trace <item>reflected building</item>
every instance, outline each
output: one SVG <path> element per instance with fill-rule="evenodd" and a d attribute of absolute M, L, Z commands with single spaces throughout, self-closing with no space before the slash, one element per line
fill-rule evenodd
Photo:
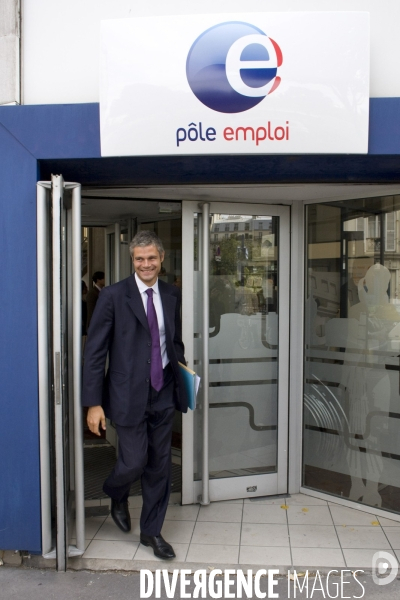
<path fill-rule="evenodd" d="M 400 196 L 390 196 L 372 199 L 312 205 L 307 208 L 307 263 L 304 404 L 304 485 L 369 505 L 399 511 L 400 507 L 400 487 L 396 486 L 400 473 L 400 410 L 399 406 L 400 304 L 399 274 L 400 262 Z"/>

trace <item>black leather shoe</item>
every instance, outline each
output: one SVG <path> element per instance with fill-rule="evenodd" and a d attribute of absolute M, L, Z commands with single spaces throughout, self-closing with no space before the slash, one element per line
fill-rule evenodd
<path fill-rule="evenodd" d="M 175 558 L 175 554 L 173 549 L 171 545 L 165 541 L 161 535 L 157 536 L 152 536 L 141 533 L 140 536 L 140 542 L 145 546 L 149 546 L 153 548 L 154 554 L 158 558 L 167 560 Z"/>
<path fill-rule="evenodd" d="M 131 520 L 127 501 L 120 502 L 116 500 L 112 499 L 111 502 L 111 515 L 115 523 L 123 532 L 128 533 L 131 529 Z"/>

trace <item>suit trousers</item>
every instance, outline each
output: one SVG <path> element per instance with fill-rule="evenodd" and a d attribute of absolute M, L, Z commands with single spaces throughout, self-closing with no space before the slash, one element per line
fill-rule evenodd
<path fill-rule="evenodd" d="M 156 536 L 160 534 L 168 505 L 171 485 L 171 445 L 172 431 L 175 409 L 173 401 L 174 382 L 171 369 L 168 364 L 164 372 L 164 386 L 159 393 L 150 387 L 148 400 L 145 413 L 141 422 L 136 425 L 127 427 L 116 425 L 118 437 L 118 456 L 115 466 L 103 486 L 104 492 L 112 498 L 118 501 L 123 501 L 128 498 L 130 486 L 141 477 L 143 503 L 140 521 L 141 532 L 148 535 Z"/>

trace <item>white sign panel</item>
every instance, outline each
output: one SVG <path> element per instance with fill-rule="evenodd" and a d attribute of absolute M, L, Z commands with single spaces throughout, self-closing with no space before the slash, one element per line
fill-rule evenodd
<path fill-rule="evenodd" d="M 364 12 L 326 12 L 288 13 L 254 13 L 140 18 L 103 21 L 101 35 L 100 97 L 101 147 L 103 156 L 193 154 L 304 153 L 366 153 L 368 149 L 369 71 L 369 14 Z"/>

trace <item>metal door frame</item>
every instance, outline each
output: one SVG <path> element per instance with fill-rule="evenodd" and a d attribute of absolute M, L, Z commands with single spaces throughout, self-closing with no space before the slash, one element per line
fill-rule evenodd
<path fill-rule="evenodd" d="M 280 313 L 283 317 L 279 319 L 279 356 L 278 421 L 278 472 L 269 476 L 270 480 L 275 476 L 276 493 L 284 493 L 288 491 L 288 435 L 289 413 L 289 358 L 290 348 L 289 344 L 290 290 L 291 235 L 290 226 L 290 205 L 258 204 L 223 202 L 201 203 L 185 201 L 182 204 L 182 245 L 186 251 L 183 255 L 182 275 L 183 291 L 182 322 L 186 356 L 189 366 L 193 367 L 194 355 L 193 339 L 194 325 L 193 295 L 194 283 L 194 214 L 203 212 L 207 214 L 233 212 L 232 214 L 259 214 L 263 212 L 269 216 L 280 216 L 279 254 L 282 277 L 280 284 Z M 191 410 L 183 417 L 182 488 L 182 504 L 198 503 L 200 497 L 202 504 L 231 497 L 238 497 L 233 490 L 236 484 L 235 479 L 208 480 L 208 439 L 207 410 L 202 413 L 205 419 L 203 437 L 203 468 L 202 481 L 193 481 L 194 447 L 194 416 Z M 208 228 L 203 228 L 201 235 L 203 241 L 202 264 L 208 263 L 209 233 Z M 208 309 L 203 302 L 203 326 L 207 325 Z M 203 271 L 203 283 L 208 286 L 208 271 L 206 267 Z M 208 352 L 203 347 L 203 361 L 208 362 Z M 251 480 L 258 476 L 250 476 L 245 478 Z"/>
<path fill-rule="evenodd" d="M 37 257 L 39 405 L 41 482 L 42 551 L 44 558 L 56 558 L 58 571 L 66 571 L 68 556 L 81 556 L 85 550 L 84 466 L 83 461 L 83 429 L 81 403 L 81 326 L 81 184 L 64 182 L 62 176 L 55 175 L 50 182 L 37 182 Z M 73 440 L 69 440 L 73 460 L 71 489 L 75 492 L 76 545 L 67 547 L 64 472 L 64 452 L 62 403 L 67 400 L 63 395 L 61 364 L 62 273 L 63 269 L 62 245 L 67 243 L 62 225 L 62 212 L 64 208 L 64 193 L 67 189 L 72 191 L 71 207 L 66 210 L 65 216 L 72 228 L 70 235 L 71 251 L 63 259 L 69 262 L 72 290 L 68 295 L 72 302 L 67 303 L 69 322 L 73 325 L 67 333 L 72 343 L 68 356 L 68 371 L 72 370 L 71 389 L 73 412 Z M 54 404 L 55 432 L 55 464 L 57 517 L 55 547 L 52 536 L 51 515 L 50 415 L 50 402 Z M 49 355 L 49 332 L 52 336 L 52 356 Z M 49 244 L 50 233 L 52 241 L 51 250 Z M 51 325 L 49 319 L 50 313 L 53 319 Z M 48 254 L 52 250 L 50 262 Z"/>
<path fill-rule="evenodd" d="M 120 249 L 121 247 L 120 243 L 121 227 L 119 222 L 115 222 L 105 228 L 105 280 L 106 286 L 108 286 L 119 281 L 120 279 Z M 114 235 L 114 281 L 111 281 L 111 260 L 110 256 L 111 248 L 111 236 Z"/>

